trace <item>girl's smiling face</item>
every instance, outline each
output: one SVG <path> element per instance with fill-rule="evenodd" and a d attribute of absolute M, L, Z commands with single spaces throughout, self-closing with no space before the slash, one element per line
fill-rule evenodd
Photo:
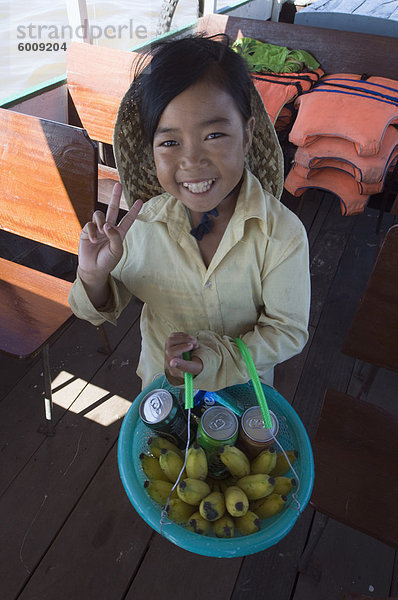
<path fill-rule="evenodd" d="M 224 205 L 234 206 L 239 190 L 228 196 L 239 182 L 243 174 L 245 156 L 251 145 L 254 121 L 251 117 L 246 125 L 231 95 L 226 91 L 208 81 L 202 81 L 193 85 L 177 96 L 167 105 L 161 116 L 154 136 L 153 153 L 159 181 L 163 188 L 178 199 L 193 212 L 202 213 Z"/>

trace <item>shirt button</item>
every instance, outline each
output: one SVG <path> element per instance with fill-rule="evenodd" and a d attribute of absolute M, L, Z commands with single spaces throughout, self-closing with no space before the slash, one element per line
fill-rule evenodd
<path fill-rule="evenodd" d="M 204 285 L 205 288 L 211 288 L 212 284 L 211 285 L 211 281 L 207 281 Z"/>

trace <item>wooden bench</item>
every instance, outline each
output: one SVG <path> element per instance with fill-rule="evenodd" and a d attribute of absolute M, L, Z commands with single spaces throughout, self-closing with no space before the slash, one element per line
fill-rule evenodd
<path fill-rule="evenodd" d="M 0 182 L 0 228 L 12 233 L 62 250 L 77 255 L 81 229 L 92 216 L 97 196 L 97 148 L 84 130 L 66 125 L 17 113 L 10 110 L 0 109 L 0 153 L 1 159 Z M 64 326 L 68 325 L 73 316 L 68 304 L 67 298 L 72 283 L 11 261 L 0 259 L 0 351 L 16 358 L 30 358 L 42 351 L 43 357 L 46 418 L 50 423 L 52 403 L 49 358 L 49 346 Z"/>
<path fill-rule="evenodd" d="M 336 390 L 326 389 L 317 429 L 313 443 L 316 476 L 310 503 L 318 512 L 365 533 L 393 547 L 398 549 L 398 520 L 397 516 L 398 480 L 396 476 L 396 458 L 398 454 L 398 416 L 362 400 Z M 377 258 L 366 288 L 348 333 L 343 349 L 344 353 L 377 366 L 398 372 L 398 224 L 389 229 Z M 300 570 L 305 571 L 314 548 L 323 530 L 322 526 L 306 550 L 301 560 Z M 328 520 L 323 517 L 323 528 Z"/>
<path fill-rule="evenodd" d="M 67 80 L 67 87 L 71 105 L 70 109 L 71 119 L 74 123 L 80 122 L 91 138 L 104 144 L 113 145 L 113 132 L 120 103 L 133 78 L 134 66 L 139 55 L 135 53 L 75 42 L 71 42 L 66 54 Z M 100 164 L 98 168 L 98 202 L 108 205 L 114 183 L 119 180 L 117 169 Z M 120 208 L 127 209 L 123 196 Z"/>

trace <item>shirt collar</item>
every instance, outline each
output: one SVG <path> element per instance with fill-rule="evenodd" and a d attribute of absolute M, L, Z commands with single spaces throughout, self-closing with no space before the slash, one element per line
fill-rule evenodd
<path fill-rule="evenodd" d="M 268 193 L 263 190 L 259 181 L 248 169 L 245 169 L 245 174 L 233 216 L 232 216 L 230 224 L 234 233 L 234 236 L 237 240 L 243 236 L 244 224 L 247 220 L 254 218 L 259 220 L 260 226 L 266 234 L 267 212 L 265 198 Z M 170 234 L 172 238 L 178 241 L 181 236 L 189 232 L 191 227 L 185 207 L 182 203 L 169 193 L 166 192 L 153 198 L 145 203 L 137 219 L 148 223 L 153 222 L 164 222 L 167 226 Z"/>

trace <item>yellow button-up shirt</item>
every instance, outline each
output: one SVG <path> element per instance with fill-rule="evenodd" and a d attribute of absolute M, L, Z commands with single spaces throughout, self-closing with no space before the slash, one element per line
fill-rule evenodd
<path fill-rule="evenodd" d="M 110 275 L 112 297 L 105 310 L 99 311 L 92 305 L 79 278 L 75 282 L 70 292 L 69 301 L 74 314 L 97 325 L 106 320 L 114 324 L 133 294 L 144 302 L 141 318 L 142 349 L 137 372 L 146 388 L 156 375 L 164 371 L 164 346 L 167 338 L 172 332 L 183 331 L 196 336 L 200 348 L 192 352 L 203 361 L 203 371 L 194 378 L 194 388 L 212 391 L 247 382 L 249 378 L 245 363 L 233 339 L 240 336 L 248 347 L 261 380 L 272 385 L 274 366 L 300 352 L 306 343 L 310 300 L 310 285 L 307 235 L 301 221 L 274 197 L 263 191 L 258 180 L 247 169 L 234 212 L 216 252 L 208 268 L 204 264 L 197 241 L 190 233 L 191 226 L 184 204 L 166 192 L 146 202 L 125 238 L 123 257 Z"/>

